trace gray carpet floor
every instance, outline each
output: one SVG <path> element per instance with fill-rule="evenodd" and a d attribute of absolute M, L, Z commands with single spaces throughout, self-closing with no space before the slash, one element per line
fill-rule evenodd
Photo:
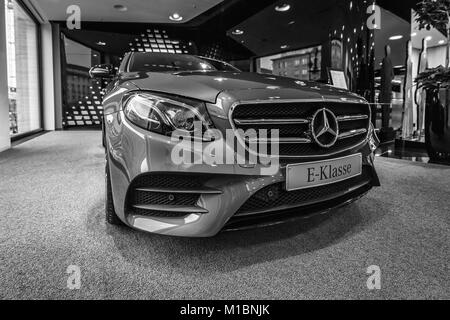
<path fill-rule="evenodd" d="M 450 167 L 414 163 L 400 160 L 377 158 L 377 164 L 382 186 L 354 204 L 325 216 L 257 230 L 222 233 L 216 237 L 207 239 L 172 238 L 106 225 L 104 219 L 104 153 L 100 143 L 100 132 L 76 131 L 48 133 L 0 154 L 0 299 L 104 299 L 212 299 L 413 299 L 450 298 Z M 381 290 L 368 290 L 366 270 L 371 264 L 381 267 Z M 67 289 L 67 268 L 71 265 L 79 266 L 81 273 L 81 290 Z"/>

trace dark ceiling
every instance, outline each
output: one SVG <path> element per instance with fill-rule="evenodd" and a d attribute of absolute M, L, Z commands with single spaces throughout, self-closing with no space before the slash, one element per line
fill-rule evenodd
<path fill-rule="evenodd" d="M 419 1 L 417 0 L 376 0 L 377 4 L 383 8 L 395 14 L 408 22 L 410 22 L 411 14 L 411 8 L 414 8 Z"/>
<path fill-rule="evenodd" d="M 300 48 L 323 43 L 329 35 L 331 21 L 335 22 L 341 18 L 336 17 L 336 8 L 341 7 L 346 9 L 350 0 L 226 0 L 186 23 L 174 25 L 166 24 L 157 25 L 136 23 L 118 23 L 88 22 L 82 23 L 83 34 L 76 31 L 65 31 L 71 38 L 101 51 L 121 52 L 125 49 L 133 34 L 140 34 L 146 27 L 160 27 L 179 38 L 192 40 L 196 42 L 211 39 L 230 49 L 239 52 L 241 56 L 262 55 L 282 51 L 281 46 L 288 45 L 290 49 Z M 377 4 L 399 16 L 409 22 L 411 9 L 418 0 L 404 0 L 400 1 L 388 0 L 377 0 Z M 291 4 L 291 9 L 287 12 L 276 12 L 273 7 L 284 3 Z M 117 42 L 110 48 L 100 47 L 95 44 L 100 37 L 110 44 Z M 230 31 L 235 29 L 245 30 L 244 34 L 240 36 L 231 35 Z M 61 26 L 65 27 L 65 22 L 60 22 Z"/>
<path fill-rule="evenodd" d="M 148 28 L 160 28 L 165 30 L 176 39 L 191 41 L 198 43 L 206 42 L 206 41 L 219 43 L 227 51 L 236 53 L 236 57 L 231 58 L 238 59 L 254 55 L 248 49 L 232 39 L 226 36 L 226 30 L 232 27 L 277 1 L 275 0 L 226 0 L 186 23 L 175 24 L 158 24 L 91 22 L 82 22 L 82 33 L 77 30 L 72 31 L 65 29 L 66 21 L 56 21 L 62 28 L 67 36 L 72 39 L 101 52 L 120 53 L 128 50 L 128 43 L 134 39 L 135 35 L 141 34 Z M 105 42 L 107 46 L 100 46 L 96 44 L 99 41 Z"/>
<path fill-rule="evenodd" d="M 319 45 L 328 39 L 329 30 L 331 21 L 336 22 L 335 8 L 340 6 L 343 0 L 290 1 L 290 10 L 283 12 L 276 11 L 274 7 L 283 5 L 286 1 L 280 0 L 275 3 L 267 7 L 239 24 L 228 30 L 228 35 L 248 48 L 257 55 L 262 55 L 271 54 L 276 52 L 302 48 L 310 46 Z M 237 29 L 243 31 L 243 35 L 234 35 L 231 33 Z"/>

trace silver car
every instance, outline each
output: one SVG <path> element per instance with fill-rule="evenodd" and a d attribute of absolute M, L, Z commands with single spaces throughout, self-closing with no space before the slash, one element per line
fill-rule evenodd
<path fill-rule="evenodd" d="M 379 143 L 371 123 L 371 109 L 364 99 L 350 92 L 326 85 L 270 75 L 242 72 L 225 62 L 189 55 L 133 52 L 126 54 L 118 71 L 107 65 L 91 68 L 91 77 L 112 78 L 103 101 L 104 114 L 103 135 L 106 152 L 106 220 L 112 224 L 122 224 L 144 231 L 174 236 L 201 237 L 213 236 L 222 230 L 230 230 L 273 224 L 328 211 L 355 201 L 380 183 L 374 168 L 374 151 Z M 236 160 L 239 150 L 245 150 L 244 161 L 204 162 L 201 154 L 209 154 L 212 148 L 227 150 L 227 160 Z M 187 148 L 193 140 L 199 143 L 190 150 L 191 162 L 173 158 L 180 149 Z M 255 154 L 249 146 L 253 143 L 268 143 L 270 152 L 256 152 L 256 162 L 247 161 Z M 182 145 L 183 135 L 193 139 Z M 257 135 L 247 135 L 251 131 Z"/>

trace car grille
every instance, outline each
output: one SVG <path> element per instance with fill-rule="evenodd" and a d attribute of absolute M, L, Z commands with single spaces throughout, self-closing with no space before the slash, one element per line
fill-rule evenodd
<path fill-rule="evenodd" d="M 245 202 L 234 216 L 246 215 L 263 211 L 274 211 L 314 204 L 320 202 L 338 197 L 348 192 L 356 186 L 361 186 L 367 184 L 371 181 L 372 177 L 370 168 L 366 166 L 360 176 L 343 181 L 323 186 L 315 187 L 293 191 L 287 191 L 285 188 L 285 183 L 279 183 L 268 186 L 258 191 Z"/>
<path fill-rule="evenodd" d="M 128 191 L 126 204 L 127 214 L 156 217 L 175 218 L 181 218 L 193 213 L 207 213 L 207 210 L 198 206 L 197 203 L 201 194 L 220 194 L 220 190 L 211 189 L 203 187 L 204 182 L 208 180 L 209 175 L 198 175 L 194 177 L 190 175 L 174 174 L 144 174 L 135 179 L 131 184 Z"/>
<path fill-rule="evenodd" d="M 273 103 L 245 103 L 235 106 L 232 112 L 231 118 L 232 126 L 236 129 L 241 129 L 245 131 L 251 129 L 259 130 L 264 129 L 268 130 L 275 129 L 279 129 L 279 154 L 281 158 L 335 155 L 355 147 L 364 142 L 369 131 L 370 121 L 370 109 L 368 104 L 333 102 L 275 102 Z M 311 130 L 311 121 L 314 114 L 322 108 L 326 108 L 333 112 L 338 119 L 339 127 L 339 137 L 335 144 L 329 148 L 323 148 L 313 141 Z M 248 144 L 248 139 L 244 141 Z M 258 136 L 258 142 L 261 141 Z M 246 139 L 241 136 L 242 140 Z"/>

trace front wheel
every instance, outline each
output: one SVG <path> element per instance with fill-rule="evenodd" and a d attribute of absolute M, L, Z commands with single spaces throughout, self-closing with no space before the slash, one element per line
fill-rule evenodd
<path fill-rule="evenodd" d="M 109 169 L 108 160 L 106 161 L 105 170 L 105 209 L 106 219 L 107 223 L 114 225 L 124 225 L 117 215 L 114 208 L 113 198 L 110 178 L 109 173 Z"/>

